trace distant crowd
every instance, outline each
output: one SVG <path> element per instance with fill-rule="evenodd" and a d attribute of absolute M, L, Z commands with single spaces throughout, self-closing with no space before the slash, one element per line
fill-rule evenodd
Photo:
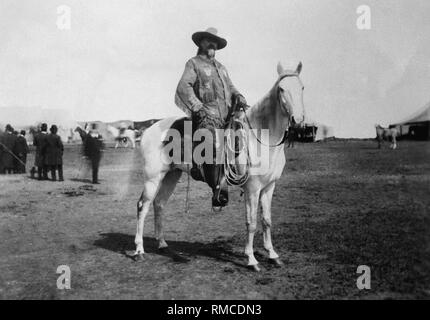
<path fill-rule="evenodd" d="M 27 143 L 25 136 L 26 134 L 25 130 L 17 131 L 9 124 L 5 128 L 5 132 L 2 134 L 0 134 L 0 174 L 11 174 L 26 173 L 26 161 L 27 155 L 29 151 Z"/>
<path fill-rule="evenodd" d="M 38 132 L 33 133 L 33 146 L 36 148 L 34 165 L 31 170 L 31 177 L 40 180 L 46 180 L 57 181 L 57 172 L 58 174 L 58 181 L 64 181 L 63 170 L 63 157 L 64 147 L 60 137 L 57 133 L 58 129 L 55 124 L 51 126 L 48 134 L 48 125 L 44 122 L 40 127 Z M 29 153 L 29 148 L 25 137 L 26 133 L 24 129 L 18 132 L 8 123 L 5 128 L 5 132 L 0 132 L 0 174 L 19 174 L 26 173 L 27 154 Z M 83 146 L 82 152 L 92 170 L 92 183 L 98 183 L 98 171 L 104 145 L 102 136 L 98 132 L 96 124 L 92 124 L 90 129 L 86 129 L 76 128 L 82 138 Z M 47 176 L 51 172 L 51 179 Z"/>
<path fill-rule="evenodd" d="M 34 178 L 37 167 L 38 180 L 49 180 L 47 171 L 51 171 L 51 181 L 57 181 L 56 173 L 58 171 L 59 181 L 63 181 L 62 159 L 64 148 L 61 139 L 57 134 L 58 129 L 56 125 L 52 125 L 50 129 L 50 134 L 47 133 L 47 124 L 43 123 L 40 128 L 40 132 L 35 134 L 33 138 L 33 144 L 36 148 L 35 165 L 31 172 Z M 5 128 L 5 132 L 0 136 L 0 173 L 5 174 L 11 174 L 26 173 L 26 169 L 27 155 L 29 151 L 28 145 L 25 137 L 26 133 L 24 129 L 19 132 L 15 131 L 11 125 L 7 124 Z"/>

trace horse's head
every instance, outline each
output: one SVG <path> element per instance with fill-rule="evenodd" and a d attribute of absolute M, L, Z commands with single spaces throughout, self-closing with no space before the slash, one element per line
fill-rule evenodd
<path fill-rule="evenodd" d="M 303 106 L 303 93 L 304 87 L 302 82 L 300 78 L 300 74 L 302 69 L 302 63 L 300 62 L 297 67 L 295 71 L 289 70 L 284 68 L 279 61 L 277 68 L 277 70 L 279 77 L 276 83 L 275 88 L 277 96 L 281 109 L 282 114 L 290 120 L 294 115 L 294 109 L 295 111 L 299 105 Z"/>
<path fill-rule="evenodd" d="M 86 132 L 79 124 L 74 130 L 74 132 L 77 132 L 81 134 L 82 133 L 86 133 Z"/>
<path fill-rule="evenodd" d="M 82 140 L 84 140 L 87 134 L 86 131 L 79 126 L 77 126 L 74 130 L 74 132 L 78 132 L 80 137 L 81 137 Z"/>

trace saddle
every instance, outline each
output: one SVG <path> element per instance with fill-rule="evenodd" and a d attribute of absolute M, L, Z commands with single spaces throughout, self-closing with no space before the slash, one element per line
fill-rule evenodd
<path fill-rule="evenodd" d="M 233 101 L 233 105 L 225 121 L 221 119 L 208 116 L 202 119 L 196 119 L 194 116 L 187 119 L 193 122 L 193 136 L 195 131 L 202 128 L 211 130 L 218 129 L 225 129 L 236 130 L 241 128 L 237 124 L 237 120 L 243 119 L 245 110 L 250 107 L 247 105 L 242 103 L 238 100 Z M 206 166 L 195 164 L 193 161 L 193 166 L 190 172 L 193 179 L 199 181 L 204 181 L 207 179 L 205 177 L 213 175 L 212 171 L 216 169 L 215 166 L 217 165 L 204 165 Z M 239 153 L 241 149 L 241 141 L 236 137 L 234 144 L 234 153 L 236 158 Z M 199 142 L 193 144 L 193 155 L 194 153 L 194 148 L 201 143 Z M 218 164 L 218 166 L 225 166 L 222 164 Z M 213 160 L 215 164 L 215 156 Z M 224 168 L 222 168 L 222 172 L 224 172 Z"/>
<path fill-rule="evenodd" d="M 236 120 L 243 116 L 242 112 L 248 107 L 237 104 L 235 108 L 232 108 L 225 121 L 216 118 L 206 117 L 199 119 L 194 115 L 190 117 L 184 117 L 175 121 L 170 128 L 179 132 L 181 136 L 181 159 L 190 159 L 189 154 L 185 154 L 185 152 L 190 152 L 190 150 L 184 150 L 184 139 L 191 139 L 192 143 L 192 155 L 194 155 L 195 148 L 200 145 L 203 141 L 193 141 L 194 133 L 199 129 L 207 129 L 215 133 L 215 129 L 236 129 Z M 221 184 L 224 180 L 225 166 L 223 162 L 216 163 L 217 152 L 216 151 L 216 143 L 213 143 L 214 148 L 213 153 L 214 157 L 212 163 L 196 163 L 195 159 L 191 155 L 192 167 L 190 170 L 190 174 L 193 179 L 197 181 L 201 181 L 206 183 L 214 190 L 215 198 L 217 200 L 213 200 L 213 205 L 218 207 L 226 205 L 228 200 L 228 197 L 226 189 L 222 190 L 222 197 L 224 197 L 224 201 L 218 201 L 222 187 Z M 188 121 L 192 122 L 191 138 L 189 132 L 185 132 L 186 125 L 184 123 Z M 240 141 L 235 141 L 234 146 L 235 152 L 239 153 L 239 149 Z M 168 141 L 163 142 L 166 144 L 172 142 L 173 137 Z M 173 157 L 173 152 L 168 155 Z M 201 156 L 205 156 L 203 151 Z M 200 150 L 205 150 L 204 148 Z"/>

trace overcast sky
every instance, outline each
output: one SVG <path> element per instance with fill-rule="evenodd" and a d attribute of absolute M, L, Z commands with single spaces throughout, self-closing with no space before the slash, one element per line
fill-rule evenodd
<path fill-rule="evenodd" d="M 213 26 L 229 41 L 227 47 L 217 53 L 217 59 L 226 66 L 234 83 L 252 105 L 268 91 L 276 79 L 276 65 L 279 60 L 287 67 L 295 67 L 299 61 L 303 62 L 302 79 L 305 85 L 305 106 L 309 119 L 332 126 L 337 137 L 374 137 L 374 123 L 387 124 L 404 118 L 430 101 L 430 0 L 384 0 L 370 1 L 322 0 L 218 1 L 204 2 L 196 0 L 129 0 L 125 1 L 103 0 L 0 0 L 0 106 L 38 106 L 71 110 L 77 120 L 97 120 L 110 121 L 122 119 L 142 120 L 182 114 L 174 103 L 174 93 L 186 61 L 197 53 L 191 38 L 192 33 Z M 371 30 L 358 30 L 356 25 L 358 5 L 370 5 L 372 15 Z M 60 4 L 71 7 L 71 29 L 66 31 L 57 29 L 57 8 Z"/>

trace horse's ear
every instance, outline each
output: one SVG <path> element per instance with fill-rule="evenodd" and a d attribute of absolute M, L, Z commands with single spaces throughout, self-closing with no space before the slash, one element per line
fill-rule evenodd
<path fill-rule="evenodd" d="M 296 69 L 296 73 L 299 74 L 301 73 L 302 67 L 302 65 L 303 67 L 302 62 L 299 62 L 299 63 Z"/>
<path fill-rule="evenodd" d="M 284 73 L 284 69 L 280 61 L 279 61 L 277 65 L 277 71 L 279 76 L 280 76 Z"/>

